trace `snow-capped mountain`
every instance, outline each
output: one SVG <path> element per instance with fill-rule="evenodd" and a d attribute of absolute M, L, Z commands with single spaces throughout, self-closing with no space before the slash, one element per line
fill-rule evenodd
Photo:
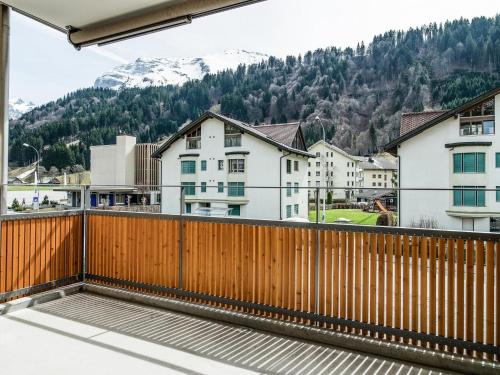
<path fill-rule="evenodd" d="M 258 63 L 268 58 L 268 55 L 256 52 L 250 52 L 243 50 L 228 50 L 221 54 L 214 54 L 201 57 L 187 58 L 139 58 L 134 62 L 118 66 L 96 79 L 94 87 L 117 89 L 132 87 L 137 87 L 160 86 L 169 84 L 176 85 L 180 85 L 191 79 L 201 79 L 204 75 L 236 67 L 241 64 L 249 64 Z"/>
<path fill-rule="evenodd" d="M 9 118 L 12 119 L 17 119 L 23 114 L 35 108 L 35 104 L 34 103 L 30 101 L 26 101 L 20 98 L 16 98 L 14 99 L 10 99 L 9 102 Z"/>

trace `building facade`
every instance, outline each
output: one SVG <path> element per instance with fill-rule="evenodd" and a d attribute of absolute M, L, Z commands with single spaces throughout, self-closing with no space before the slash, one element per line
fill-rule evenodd
<path fill-rule="evenodd" d="M 332 193 L 332 199 L 337 200 L 352 199 L 354 196 L 359 185 L 359 179 L 358 158 L 349 154 L 337 147 L 321 140 L 308 148 L 308 151 L 317 157 L 309 161 L 308 182 L 308 186 L 312 188 L 317 187 L 329 187 L 326 191 Z"/>
<path fill-rule="evenodd" d="M 145 198 L 147 203 L 158 204 L 159 196 L 159 161 L 150 157 L 160 147 L 155 144 L 137 144 L 135 136 L 117 135 L 115 145 L 90 146 L 91 157 L 90 168 L 91 190 L 91 205 L 95 207 L 102 205 L 110 206 L 132 204 L 141 204 Z"/>
<path fill-rule="evenodd" d="M 359 188 L 374 188 L 387 189 L 396 187 L 397 183 L 397 160 L 393 156 L 387 155 L 377 155 L 360 158 L 360 161 L 358 165 L 359 175 Z"/>
<path fill-rule="evenodd" d="M 400 208 L 399 213 L 400 225 L 410 226 L 427 221 L 432 226 L 447 229 L 483 231 L 498 231 L 500 226 L 500 140 L 496 126 L 499 122 L 500 110 L 500 86 L 456 108 L 439 114 L 424 116 L 427 120 L 419 124 L 413 122 L 411 130 L 406 127 L 409 115 L 403 116 L 401 136 L 386 147 L 399 157 L 399 187 L 404 188 L 441 188 L 447 190 L 439 191 L 401 191 L 399 195 Z"/>
<path fill-rule="evenodd" d="M 276 220 L 296 218 L 308 219 L 307 189 L 299 188 L 307 185 L 307 162 L 310 155 L 306 150 L 300 124 L 288 124 L 252 126 L 218 114 L 207 112 L 198 119 L 182 128 L 165 142 L 154 155 L 162 161 L 162 209 L 163 213 L 178 214 L 181 208 L 184 213 L 220 216 L 238 216 L 247 218 L 270 219 Z M 181 201 L 181 189 L 168 186 L 182 185 L 185 199 Z"/>

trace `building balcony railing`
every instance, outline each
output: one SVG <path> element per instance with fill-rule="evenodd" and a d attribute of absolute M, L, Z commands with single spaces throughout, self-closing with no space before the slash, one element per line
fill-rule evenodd
<path fill-rule="evenodd" d="M 479 360 L 496 361 L 500 360 L 500 330 L 500 301 L 498 294 L 500 271 L 500 234 L 428 229 L 260 220 L 97 210 L 76 210 L 55 213 L 8 215 L 0 217 L 1 232 L 0 263 L 0 300 L 8 300 L 83 278 L 89 283 L 103 283 L 107 285 L 195 300 L 201 304 L 225 306 L 225 309 L 282 320 L 326 330 L 335 330 L 358 337 L 362 336 L 469 357 Z"/>

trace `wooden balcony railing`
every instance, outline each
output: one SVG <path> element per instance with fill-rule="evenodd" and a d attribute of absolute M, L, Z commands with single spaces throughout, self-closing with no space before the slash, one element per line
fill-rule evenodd
<path fill-rule="evenodd" d="M 67 211 L 58 213 L 25 215 L 12 215 L 1 217 L 0 278 L 0 302 L 52 288 L 56 286 L 70 283 L 77 280 L 82 271 L 83 225 L 83 215 L 81 211 Z"/>
<path fill-rule="evenodd" d="M 500 327 L 500 288 L 499 284 L 500 246 L 498 234 L 486 234 L 428 230 L 305 223 L 293 223 L 159 215 L 91 212 L 88 223 L 88 278 L 97 282 L 179 297 L 198 302 L 255 314 L 307 324 L 318 324 L 328 329 L 368 336 L 487 359 L 499 359 Z"/>

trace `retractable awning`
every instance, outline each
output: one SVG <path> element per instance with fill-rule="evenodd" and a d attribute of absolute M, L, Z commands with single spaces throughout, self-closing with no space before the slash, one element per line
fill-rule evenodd
<path fill-rule="evenodd" d="M 60 31 L 67 33 L 69 42 L 78 48 L 96 44 L 101 45 L 189 23 L 195 18 L 258 2 L 264 0 L 6 0 L 0 2 L 10 7 L 14 10 Z"/>

